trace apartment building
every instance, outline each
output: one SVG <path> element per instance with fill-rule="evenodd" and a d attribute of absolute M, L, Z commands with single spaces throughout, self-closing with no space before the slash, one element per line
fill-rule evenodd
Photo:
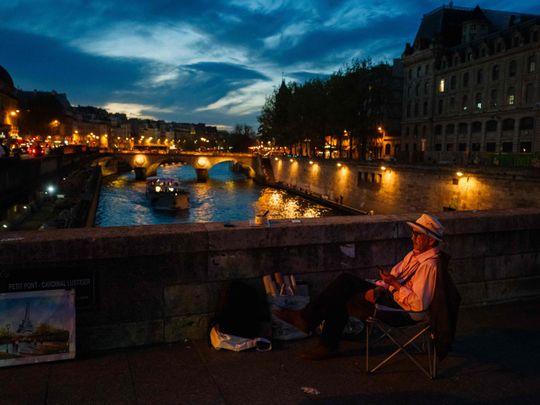
<path fill-rule="evenodd" d="M 424 15 L 413 44 L 407 44 L 402 56 L 405 74 L 404 81 L 402 133 L 402 148 L 410 159 L 428 162 L 469 163 L 481 163 L 501 153 L 531 155 L 540 154 L 540 16 L 484 9 L 444 6 Z"/>

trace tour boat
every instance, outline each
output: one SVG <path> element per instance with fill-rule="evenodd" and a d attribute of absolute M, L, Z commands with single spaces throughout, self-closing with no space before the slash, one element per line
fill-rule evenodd
<path fill-rule="evenodd" d="M 152 177 L 148 177 L 146 185 L 146 194 L 153 208 L 161 210 L 183 210 L 189 208 L 189 192 L 186 190 L 180 187 L 180 182 L 176 179 L 172 178 Z"/>

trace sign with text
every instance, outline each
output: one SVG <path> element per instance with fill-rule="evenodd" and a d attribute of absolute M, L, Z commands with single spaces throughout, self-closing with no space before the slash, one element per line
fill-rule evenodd
<path fill-rule="evenodd" d="M 13 292 L 38 291 L 56 289 L 75 289 L 76 293 L 76 302 L 77 308 L 84 308 L 93 306 L 95 303 L 95 286 L 94 271 L 87 269 L 64 269 L 32 270 L 25 269 L 22 274 L 13 272 L 0 282 L 0 292 L 8 293 Z"/>

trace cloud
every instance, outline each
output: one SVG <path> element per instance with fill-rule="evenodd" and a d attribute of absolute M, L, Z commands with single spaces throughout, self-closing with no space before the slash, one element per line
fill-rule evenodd
<path fill-rule="evenodd" d="M 161 108 L 154 106 L 150 105 L 127 103 L 109 102 L 101 107 L 105 109 L 109 112 L 114 113 L 121 113 L 125 114 L 129 118 L 149 119 L 158 120 L 157 116 L 150 113 L 168 113 L 173 111 L 171 109 Z"/>
<path fill-rule="evenodd" d="M 242 88 L 232 91 L 225 96 L 207 106 L 196 109 L 199 112 L 215 110 L 219 110 L 226 113 L 238 116 L 242 116 L 250 114 L 258 113 L 265 101 L 265 99 L 273 90 L 273 83 L 268 81 L 260 81 Z"/>
<path fill-rule="evenodd" d="M 212 122 L 218 125 L 233 125 L 240 120 L 250 123 L 255 122 L 265 99 L 283 79 L 303 81 L 318 77 L 324 78 L 355 58 L 371 57 L 375 62 L 399 57 L 406 43 L 413 40 L 422 16 L 443 4 L 436 0 L 263 0 L 209 0 L 187 1 L 157 0 L 13 0 L 0 2 L 0 15 L 15 17 L 3 19 L 0 31 L 0 62 L 11 74 L 17 87 L 25 89 L 55 90 L 67 93 L 68 98 L 76 104 L 109 106 L 136 115 L 185 122 Z M 540 2 L 531 0 L 523 0 L 518 6 L 498 0 L 461 0 L 460 6 L 473 7 L 479 3 L 481 7 L 529 12 L 540 14 Z"/>

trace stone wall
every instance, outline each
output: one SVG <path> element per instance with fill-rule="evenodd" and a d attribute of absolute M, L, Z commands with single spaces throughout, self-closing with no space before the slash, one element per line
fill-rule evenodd
<path fill-rule="evenodd" d="M 409 230 L 403 221 L 416 219 L 418 214 L 320 218 L 294 223 L 286 220 L 273 222 L 270 227 L 250 227 L 244 222 L 233 223 L 234 227 L 226 227 L 221 223 L 58 230 L 29 232 L 4 232 L 0 234 L 0 292 L 11 292 L 49 286 L 78 284 L 77 331 L 77 348 L 81 352 L 205 337 L 208 321 L 215 307 L 217 294 L 231 279 L 243 279 L 255 285 L 262 294 L 261 276 L 277 271 L 292 273 L 309 284 L 313 294 L 317 294 L 326 283 L 342 271 L 349 271 L 363 277 L 375 277 L 375 265 L 391 266 L 410 249 Z M 447 228 L 444 247 L 452 256 L 452 273 L 463 296 L 463 304 L 474 305 L 540 296 L 540 209 L 515 209 L 500 211 L 466 212 L 446 212 L 438 214 Z"/>
<path fill-rule="evenodd" d="M 463 176 L 458 177 L 456 168 L 445 167 L 413 166 L 386 164 L 386 170 L 381 170 L 381 164 L 359 164 L 355 162 L 342 162 L 340 168 L 335 161 L 317 160 L 310 164 L 308 159 L 292 159 L 285 158 L 278 160 L 271 160 L 275 181 L 320 195 L 358 209 L 383 214 L 422 211 L 440 211 L 446 208 L 458 210 L 479 210 L 524 207 L 540 207 L 540 174 L 537 169 L 509 170 L 470 167 L 461 169 Z"/>

